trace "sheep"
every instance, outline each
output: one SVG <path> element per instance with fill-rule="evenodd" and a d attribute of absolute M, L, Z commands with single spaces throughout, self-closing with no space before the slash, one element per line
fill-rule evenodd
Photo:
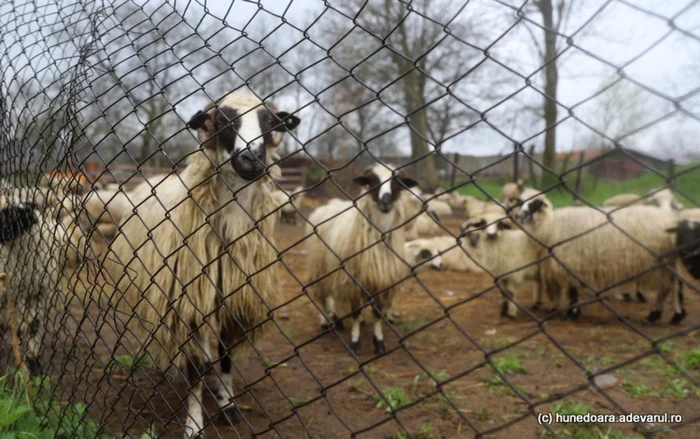
<path fill-rule="evenodd" d="M 405 241 L 405 258 L 409 265 L 417 272 L 421 271 L 429 267 L 439 270 L 443 270 L 442 257 L 438 251 L 432 248 L 424 242 L 426 240 Z"/>
<path fill-rule="evenodd" d="M 386 353 L 382 329 L 381 319 L 390 309 L 397 291 L 396 284 L 409 275 L 409 267 L 405 261 L 404 228 L 408 201 L 402 195 L 405 189 L 415 187 L 418 183 L 383 165 L 375 165 L 354 179 L 354 183 L 362 187 L 363 191 L 354 204 L 339 202 L 319 207 L 310 215 L 306 233 L 313 235 L 307 244 L 308 253 L 309 295 L 318 304 L 327 306 L 327 317 L 320 313 L 322 327 L 328 326 L 335 318 L 335 300 L 350 304 L 352 311 L 351 350 L 358 356 L 360 351 L 360 316 L 364 303 L 372 303 L 374 311 L 374 347 L 377 354 Z"/>
<path fill-rule="evenodd" d="M 658 255 L 666 255 L 674 247 L 673 238 L 664 231 L 676 223 L 676 215 L 672 212 L 649 206 L 633 206 L 610 213 L 605 213 L 588 207 L 575 207 L 553 210 L 538 198 L 524 203 L 517 219 L 534 237 L 542 242 L 541 255 L 545 256 L 550 248 L 551 256 L 541 263 L 542 284 L 550 286 L 550 282 L 560 286 L 562 292 L 568 287 L 572 304 L 578 301 L 578 288 L 589 285 L 597 290 L 635 279 L 641 288 L 658 291 L 656 302 L 645 322 L 650 323 L 660 318 L 663 303 L 671 288 L 677 287 L 673 273 L 662 265 L 658 266 Z M 671 323 L 678 323 L 683 318 L 684 310 L 678 305 Z M 569 311 L 569 319 L 578 318 L 579 310 L 574 308 Z M 676 258 L 672 255 L 667 258 L 670 266 L 674 264 Z"/>
<path fill-rule="evenodd" d="M 281 211 L 281 217 L 283 222 L 290 224 L 296 224 L 296 216 L 305 196 L 304 189 L 302 186 L 297 186 L 294 190 L 290 196 L 285 195 L 287 198 L 282 206 Z"/>
<path fill-rule="evenodd" d="M 538 262 L 540 250 L 536 242 L 527 234 L 521 230 L 514 229 L 512 222 L 501 214 L 490 213 L 472 219 L 470 224 L 466 225 L 464 232 L 468 245 L 463 244 L 476 263 L 480 266 L 498 282 L 504 294 L 500 315 L 514 319 L 517 314 L 518 307 L 511 299 L 517 300 L 517 290 L 526 281 L 536 281 L 533 292 L 533 297 L 539 297 L 539 286 L 540 276 Z"/>
<path fill-rule="evenodd" d="M 472 196 L 467 195 L 463 197 L 465 205 L 465 209 L 467 213 L 467 218 L 476 217 L 490 213 L 501 214 L 505 215 L 506 211 L 506 207 L 499 203 L 489 200 L 480 200 Z"/>
<path fill-rule="evenodd" d="M 680 210 L 679 215 L 679 219 L 682 220 L 700 221 L 700 208 L 693 208 L 689 209 L 686 209 Z"/>
<path fill-rule="evenodd" d="M 151 195 L 136 207 L 136 214 L 125 218 L 108 254 L 102 259 L 110 279 L 123 297 L 116 305 L 136 317 L 129 319 L 145 331 L 143 348 L 162 367 L 187 365 L 187 376 L 191 390 L 187 400 L 187 419 L 184 437 L 193 437 L 201 433 L 204 425 L 201 405 L 203 377 L 211 361 L 209 336 L 217 335 L 222 377 L 215 395 L 221 412 L 231 420 L 236 417 L 231 370 L 231 354 L 258 339 L 272 320 L 271 310 L 278 302 L 278 285 L 277 252 L 273 244 L 275 217 L 268 214 L 275 209 L 266 170 L 270 150 L 278 146 L 284 133 L 295 128 L 301 121 L 297 117 L 277 110 L 247 91 L 235 91 L 192 117 L 186 126 L 196 132 L 202 147 L 188 157 L 188 164 L 182 173 L 161 180 Z"/>
<path fill-rule="evenodd" d="M 649 198 L 646 199 L 646 204 L 659 207 L 659 208 L 667 210 L 682 210 L 685 206 L 677 200 L 672 190 L 668 188 L 660 190 L 653 190 L 648 193 Z"/>
<path fill-rule="evenodd" d="M 609 198 L 602 202 L 603 207 L 611 207 L 624 206 L 636 204 L 641 204 L 642 200 L 639 195 L 628 193 L 630 194 L 619 194 Z"/>
<path fill-rule="evenodd" d="M 440 217 L 444 217 L 451 216 L 453 213 L 452 208 L 444 197 L 445 193 L 444 195 L 438 196 L 427 194 L 423 194 L 419 188 L 414 188 L 413 193 L 415 195 L 420 199 L 427 200 L 423 202 L 425 202 L 427 211 L 431 211 L 435 213 Z M 441 200 L 440 197 L 443 197 Z"/>
<path fill-rule="evenodd" d="M 520 199 L 522 193 L 524 189 L 524 183 L 522 179 L 518 179 L 517 182 L 510 182 L 503 185 L 502 190 L 502 194 L 501 198 L 504 203 L 506 203 L 510 200 L 515 199 Z"/>
<path fill-rule="evenodd" d="M 440 262 L 441 268 L 448 271 L 471 272 L 481 272 L 483 271 L 465 252 L 458 243 L 457 238 L 450 236 L 438 236 L 430 238 L 418 239 L 407 242 L 407 246 L 416 249 L 427 249 L 435 255 L 441 256 Z"/>
<path fill-rule="evenodd" d="M 0 293 L 0 338 L 3 331 L 16 324 L 9 319 L 15 319 L 22 337 L 27 337 L 23 344 L 26 348 L 24 361 L 31 375 L 40 375 L 42 371 L 40 356 L 40 348 L 45 330 L 44 324 L 49 306 L 48 301 L 53 293 L 57 292 L 61 263 L 59 256 L 64 242 L 53 215 L 41 213 L 38 205 L 33 203 L 21 203 L 6 206 L 0 210 L 0 271 L 7 274 L 6 286 Z M 14 310 L 8 309 L 8 294 L 11 294 L 15 305 Z"/>

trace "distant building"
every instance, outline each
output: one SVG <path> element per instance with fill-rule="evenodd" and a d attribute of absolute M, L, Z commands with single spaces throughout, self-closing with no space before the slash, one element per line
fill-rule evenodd
<path fill-rule="evenodd" d="M 567 170 L 578 165 L 581 153 L 584 154 L 585 171 L 599 179 L 608 180 L 626 180 L 638 178 L 653 169 L 660 172 L 667 172 L 670 162 L 629 148 L 617 148 L 608 150 L 594 149 L 556 154 L 559 163 L 567 161 Z"/>

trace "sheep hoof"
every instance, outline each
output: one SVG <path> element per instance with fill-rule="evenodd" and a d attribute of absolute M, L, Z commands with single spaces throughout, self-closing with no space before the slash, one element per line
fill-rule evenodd
<path fill-rule="evenodd" d="M 374 336 L 375 354 L 379 355 L 383 355 L 387 353 L 386 349 L 385 344 L 383 340 L 379 340 L 375 337 Z"/>
<path fill-rule="evenodd" d="M 639 292 L 637 292 L 636 297 L 638 302 L 641 303 L 646 303 L 648 302 L 646 298 L 643 293 Z"/>
<path fill-rule="evenodd" d="M 536 311 L 538 311 L 541 307 L 542 303 L 541 302 L 537 302 L 532 305 L 531 310 Z"/>
<path fill-rule="evenodd" d="M 501 310 L 500 315 L 502 317 L 507 317 L 508 315 L 508 303 L 506 302 L 502 302 Z"/>
<path fill-rule="evenodd" d="M 672 325 L 676 325 L 680 324 L 682 320 L 686 317 L 686 313 L 685 309 L 682 309 L 681 313 L 674 313 L 672 318 L 670 322 L 668 322 Z"/>
<path fill-rule="evenodd" d="M 660 320 L 661 316 L 661 311 L 659 310 L 655 310 L 650 313 L 644 321 L 644 325 L 649 325 Z"/>
<path fill-rule="evenodd" d="M 336 319 L 334 322 L 335 328 L 340 331 L 346 330 L 342 319 Z"/>
<path fill-rule="evenodd" d="M 630 293 L 623 293 L 623 301 L 627 303 L 633 303 L 634 301 Z"/>
<path fill-rule="evenodd" d="M 570 309 L 566 314 L 566 319 L 567 321 L 576 322 L 580 316 L 581 312 L 578 308 L 573 308 L 575 309 Z"/>
<path fill-rule="evenodd" d="M 237 408 L 234 404 L 229 406 L 221 409 L 217 418 L 218 423 L 225 425 L 230 425 L 232 426 L 238 424 L 240 421 L 240 416 Z"/>
<path fill-rule="evenodd" d="M 33 377 L 42 375 L 42 368 L 40 360 L 36 358 L 31 357 L 27 357 L 29 358 L 26 358 L 26 364 L 29 374 Z"/>
<path fill-rule="evenodd" d="M 360 352 L 360 344 L 359 340 L 355 342 L 351 342 L 350 348 L 353 353 L 357 356 L 359 356 Z"/>

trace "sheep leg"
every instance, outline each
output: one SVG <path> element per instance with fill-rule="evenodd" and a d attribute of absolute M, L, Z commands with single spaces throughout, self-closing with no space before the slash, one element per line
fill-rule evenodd
<path fill-rule="evenodd" d="M 202 394 L 203 386 L 202 377 L 203 373 L 200 372 L 201 364 L 196 358 L 190 358 L 187 363 L 187 376 L 189 388 L 189 392 L 187 398 L 187 418 L 184 435 L 185 439 L 202 438 L 204 437 L 202 432 L 204 424 L 203 419 Z"/>
<path fill-rule="evenodd" d="M 239 422 L 239 415 L 237 407 L 234 401 L 234 395 L 232 373 L 232 360 L 230 354 L 223 341 L 220 341 L 218 346 L 221 368 L 220 384 L 215 395 L 219 409 L 219 413 L 224 417 L 228 424 L 233 425 Z M 222 331 L 222 340 L 227 340 L 223 337 L 225 335 Z"/>
<path fill-rule="evenodd" d="M 578 301 L 579 298 L 578 289 L 572 286 L 568 290 L 569 294 L 570 304 L 570 308 L 567 312 L 566 316 L 566 320 L 574 322 L 580 317 L 581 313 L 580 308 L 574 306 Z"/>
<path fill-rule="evenodd" d="M 636 296 L 637 301 L 640 303 L 648 303 L 648 301 L 644 294 L 640 291 L 637 291 Z"/>
<path fill-rule="evenodd" d="M 326 316 L 322 312 L 320 316 L 321 320 L 321 327 L 324 331 L 330 328 L 334 324 L 337 330 L 341 330 L 341 331 L 345 329 L 342 319 L 338 319 L 336 315 L 335 308 L 335 302 L 334 297 L 330 296 L 326 298 Z"/>
<path fill-rule="evenodd" d="M 682 283 L 680 279 L 676 278 L 674 282 L 674 300 L 675 312 L 669 324 L 675 325 L 679 324 L 686 316 L 686 312 L 683 306 L 683 298 Z"/>
<path fill-rule="evenodd" d="M 501 288 L 499 287 L 504 297 L 503 298 L 501 310 L 501 317 L 507 317 L 514 320 L 517 314 L 517 307 L 513 301 L 513 295 L 511 291 L 507 282 L 503 282 L 503 287 Z"/>
<path fill-rule="evenodd" d="M 667 297 L 671 290 L 667 288 L 658 292 L 656 298 L 655 303 L 650 314 L 646 318 L 643 323 L 647 325 L 651 324 L 657 321 L 661 318 L 663 310 L 663 306 L 665 301 Z"/>
<path fill-rule="evenodd" d="M 375 348 L 375 354 L 382 355 L 386 353 L 386 348 L 384 342 L 381 314 L 375 309 L 374 312 L 375 319 L 374 320 L 374 335 L 373 340 Z"/>
<path fill-rule="evenodd" d="M 539 282 L 535 282 L 533 286 L 532 295 L 532 300 L 533 304 L 531 307 L 532 310 L 535 311 L 540 309 L 542 305 L 542 293 Z"/>
<path fill-rule="evenodd" d="M 362 309 L 360 308 L 361 304 L 358 300 L 353 300 L 351 303 L 352 312 L 351 316 L 352 320 L 351 333 L 351 349 L 353 353 L 357 356 L 359 356 L 360 350 L 360 343 L 361 321 Z"/>

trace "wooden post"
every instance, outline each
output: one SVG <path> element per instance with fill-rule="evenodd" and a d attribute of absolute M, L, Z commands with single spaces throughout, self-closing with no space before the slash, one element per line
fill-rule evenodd
<path fill-rule="evenodd" d="M 582 165 L 584 161 L 585 157 L 585 151 L 581 151 L 580 154 L 577 170 L 577 173 L 575 187 L 575 192 L 576 196 L 580 196 L 580 189 L 582 177 L 582 173 L 583 169 Z"/>
<path fill-rule="evenodd" d="M 534 160 L 535 150 L 535 146 L 533 143 L 529 148 L 528 152 L 529 158 L 528 162 L 529 176 L 532 188 L 537 188 L 537 179 L 535 174 L 533 160 Z"/>
<path fill-rule="evenodd" d="M 518 182 L 519 178 L 519 146 L 517 142 L 514 142 L 513 145 L 514 152 L 513 157 L 513 182 Z"/>
<path fill-rule="evenodd" d="M 450 189 L 455 187 L 456 175 L 457 168 L 459 161 L 459 154 L 454 152 L 453 157 L 453 165 L 451 174 L 450 179 Z"/>
<path fill-rule="evenodd" d="M 675 177 L 674 179 L 675 171 L 675 162 L 673 159 L 669 159 L 667 165 L 669 182 L 670 188 L 673 189 L 675 188 Z"/>

